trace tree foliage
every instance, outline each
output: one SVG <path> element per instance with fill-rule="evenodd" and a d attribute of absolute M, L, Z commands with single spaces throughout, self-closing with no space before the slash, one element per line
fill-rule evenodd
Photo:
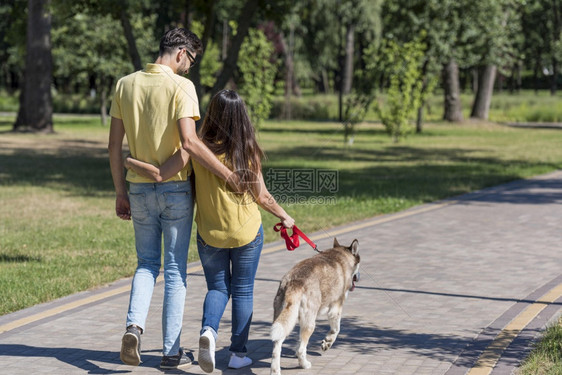
<path fill-rule="evenodd" d="M 411 121 L 422 100 L 422 89 L 421 72 L 426 46 L 419 39 L 402 43 L 390 39 L 384 43 L 378 63 L 384 68 L 390 83 L 385 103 L 377 102 L 375 106 L 376 110 L 379 115 L 384 126 L 395 142 L 413 131 Z"/>
<path fill-rule="evenodd" d="M 217 43 L 211 40 L 206 46 L 204 54 L 198 63 L 199 67 L 199 71 L 201 78 L 199 83 L 207 88 L 211 88 L 213 86 L 216 76 L 222 67 L 222 64 L 220 54 L 221 52 Z M 204 26 L 200 21 L 194 20 L 191 25 L 191 30 L 199 36 L 202 36 L 204 32 Z"/>
<path fill-rule="evenodd" d="M 350 89 L 351 94 L 344 99 L 345 134 L 348 140 L 353 139 L 354 126 L 362 120 L 374 95 L 373 88 L 392 90 L 392 67 L 376 68 L 377 74 L 370 71 L 371 62 L 363 57 L 372 49 L 371 59 L 378 59 L 378 44 L 390 41 L 402 46 L 412 41 L 423 32 L 426 36 L 420 41 L 425 46 L 419 78 L 422 86 L 421 103 L 418 109 L 418 125 L 423 117 L 424 95 L 430 94 L 435 83 L 444 82 L 446 103 L 460 115 L 460 89 L 487 90 L 474 96 L 485 114 L 495 82 L 477 82 L 485 78 L 491 81 L 497 75 L 496 90 L 509 81 L 512 87 L 520 87 L 549 88 L 554 94 L 560 81 L 560 63 L 562 59 L 562 0 L 304 0 L 300 1 L 232 0 L 172 0 L 168 1 L 128 0 L 117 2 L 110 0 L 50 0 L 49 10 L 52 15 L 53 55 L 53 92 L 87 96 L 94 90 L 100 99 L 100 111 L 104 111 L 101 96 L 109 97 L 114 79 L 142 67 L 156 58 L 159 37 L 167 30 L 177 26 L 191 28 L 203 39 L 205 50 L 200 63 L 189 72 L 201 96 L 228 86 L 247 89 L 248 71 L 241 73 L 248 65 L 240 51 L 252 30 L 268 23 L 266 36 L 273 43 L 276 52 L 271 59 L 275 81 L 291 82 L 294 92 L 333 93 Z M 5 0 L 0 6 L 0 88 L 13 94 L 22 88 L 26 41 L 27 0 Z M 290 46 L 291 58 L 287 59 L 279 40 Z M 254 96 L 260 107 L 263 97 L 247 95 L 248 105 Z M 463 117 L 446 115 L 449 120 Z"/>
<path fill-rule="evenodd" d="M 238 66 L 242 76 L 242 82 L 240 86 L 240 93 L 245 101 L 254 126 L 259 127 L 260 123 L 269 116 L 272 104 L 272 97 L 274 89 L 274 80 L 277 68 L 270 60 L 273 53 L 273 46 L 267 39 L 262 31 L 257 29 L 251 29 L 248 36 L 241 47 L 241 54 L 238 60 Z"/>

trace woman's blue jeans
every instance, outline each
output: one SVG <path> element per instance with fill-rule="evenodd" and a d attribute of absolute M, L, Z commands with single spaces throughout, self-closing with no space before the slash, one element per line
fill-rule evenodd
<path fill-rule="evenodd" d="M 248 244 L 237 248 L 216 248 L 206 244 L 198 234 L 197 239 L 199 256 L 203 267 L 208 290 L 204 301 L 201 334 L 207 329 L 211 328 L 215 336 L 218 332 L 220 321 L 230 297 L 232 297 L 232 330 L 230 351 L 240 355 L 248 352 L 246 346 L 253 313 L 253 300 L 254 282 L 263 245 L 263 229 L 261 226 L 254 240 Z"/>
<path fill-rule="evenodd" d="M 127 326 L 134 324 L 145 330 L 145 324 L 156 280 L 161 268 L 162 241 L 164 245 L 164 294 L 162 318 L 163 346 L 163 356 L 177 355 L 179 350 L 186 291 L 186 276 L 188 252 L 193 216 L 193 198 L 189 181 L 161 183 L 130 183 L 129 197 L 134 228 L 137 257 L 137 268 L 132 283 L 127 321 Z"/>

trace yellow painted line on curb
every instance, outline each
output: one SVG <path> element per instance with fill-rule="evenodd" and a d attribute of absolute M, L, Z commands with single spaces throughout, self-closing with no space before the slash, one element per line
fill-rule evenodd
<path fill-rule="evenodd" d="M 105 299 L 130 290 L 130 285 L 114 289 L 53 308 L 14 321 L 0 326 L 0 334 L 39 320 L 59 314 L 87 304 Z M 353 231 L 380 224 L 431 211 L 457 203 L 455 199 L 441 203 L 428 205 L 418 209 L 414 209 L 357 224 L 323 234 L 311 238 L 316 241 L 344 233 Z M 266 254 L 286 249 L 285 244 L 281 244 L 265 250 L 262 254 Z M 200 265 L 188 269 L 188 274 L 202 270 Z M 162 281 L 162 277 L 158 277 L 157 283 Z"/>
<path fill-rule="evenodd" d="M 132 285 L 128 285 L 91 296 L 53 308 L 28 316 L 0 326 L 0 334 L 39 320 L 53 316 L 93 302 L 101 300 L 129 291 Z M 188 274 L 201 270 L 202 266 L 195 266 L 187 270 Z M 157 283 L 161 282 L 163 279 L 160 275 L 157 279 Z"/>
<path fill-rule="evenodd" d="M 466 375 L 486 375 L 490 374 L 500 358 L 503 352 L 520 333 L 542 310 L 562 296 L 562 284 L 559 284 L 544 295 L 536 302 L 526 308 L 518 315 L 505 327 L 502 330 L 480 356 L 472 369 Z"/>

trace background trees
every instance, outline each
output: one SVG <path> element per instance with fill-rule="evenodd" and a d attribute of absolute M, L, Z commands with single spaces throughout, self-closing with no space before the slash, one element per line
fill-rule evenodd
<path fill-rule="evenodd" d="M 367 107 L 375 95 L 387 96 L 393 74 L 390 67 L 372 63 L 383 54 L 382 48 L 391 40 L 401 47 L 419 38 L 424 47 L 417 74 L 422 94 L 409 121 L 417 120 L 417 130 L 422 131 L 425 96 L 437 91 L 444 96 L 443 120 L 459 122 L 463 120 L 460 92 L 474 93 L 470 117 L 486 120 L 494 90 L 508 89 L 514 93 L 522 88 L 547 89 L 554 95 L 559 85 L 562 56 L 561 28 L 562 0 L 554 0 L 330 0 L 271 1 L 261 0 L 181 0 L 163 1 L 129 0 L 116 3 L 109 0 L 43 0 L 39 1 L 5 0 L 0 7 L 0 90 L 9 95 L 19 95 L 21 104 L 15 127 L 51 131 L 52 96 L 75 95 L 96 101 L 103 122 L 116 78 L 141 68 L 156 58 L 159 37 L 168 29 L 178 26 L 190 27 L 201 37 L 204 47 L 202 62 L 193 68 L 189 77 L 194 81 L 203 107 L 209 95 L 227 86 L 242 89 L 252 67 L 243 48 L 248 37 L 260 29 L 267 39 L 259 50 L 271 49 L 268 60 L 273 73 L 275 93 L 285 95 L 283 115 L 291 117 L 291 97 L 306 94 L 338 94 L 338 115 L 344 123 L 350 114 L 367 113 L 351 108 L 357 106 Z M 246 93 L 251 106 L 271 93 L 271 84 Z"/>
<path fill-rule="evenodd" d="M 20 107 L 16 121 L 13 129 L 22 128 L 45 132 L 51 132 L 53 128 L 52 116 L 53 112 L 51 93 L 52 62 L 51 55 L 51 22 L 52 18 L 49 0 L 29 0 L 27 7 L 27 23 L 25 63 L 24 77 L 20 95 Z"/>

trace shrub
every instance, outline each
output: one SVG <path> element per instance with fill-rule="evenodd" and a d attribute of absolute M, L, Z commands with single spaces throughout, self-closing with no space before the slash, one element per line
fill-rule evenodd
<path fill-rule="evenodd" d="M 295 97 L 291 97 L 291 115 L 292 119 L 307 120 L 334 120 L 337 116 L 337 97 L 325 95 L 324 96 L 304 97 L 299 98 Z M 282 119 L 283 115 L 283 109 L 285 105 L 285 97 L 277 97 L 273 99 L 271 112 L 270 113 L 270 118 L 278 119 Z"/>
<path fill-rule="evenodd" d="M 278 68 L 269 60 L 274 50 L 272 43 L 268 41 L 266 36 L 262 31 L 255 29 L 251 29 L 248 36 L 242 45 L 238 62 L 243 81 L 240 87 L 240 94 L 244 99 L 254 126 L 259 127 L 260 122 L 268 118 L 271 108 L 271 104 L 274 88 L 274 79 Z"/>
<path fill-rule="evenodd" d="M 417 40 L 401 44 L 399 44 L 390 39 L 382 50 L 382 60 L 387 69 L 390 86 L 387 92 L 387 100 L 384 104 L 377 102 L 375 108 L 380 118 L 388 133 L 392 136 L 394 141 L 397 142 L 404 136 L 413 131 L 410 121 L 421 104 L 422 95 L 421 67 L 424 56 L 425 45 Z"/>

